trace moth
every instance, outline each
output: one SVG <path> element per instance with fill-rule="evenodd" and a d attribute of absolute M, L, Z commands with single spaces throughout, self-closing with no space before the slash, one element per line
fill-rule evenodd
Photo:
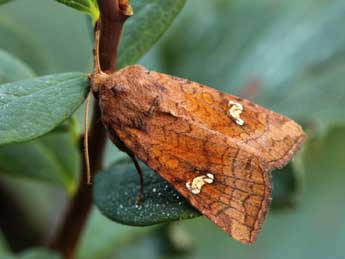
<path fill-rule="evenodd" d="M 91 76 L 92 90 L 98 98 L 102 114 L 102 120 L 112 141 L 121 149 L 129 153 L 131 157 L 139 158 L 167 181 L 198 210 L 235 239 L 245 243 L 254 243 L 265 219 L 271 199 L 271 178 L 270 173 L 273 169 L 285 166 L 302 144 L 305 137 L 303 130 L 296 122 L 244 99 L 227 94 L 201 84 L 184 79 L 148 70 L 138 65 L 129 66 L 111 74 L 101 72 L 97 55 L 95 59 L 96 69 Z"/>

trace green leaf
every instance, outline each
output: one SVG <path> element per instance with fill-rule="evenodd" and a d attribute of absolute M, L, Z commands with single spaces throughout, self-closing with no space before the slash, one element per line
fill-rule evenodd
<path fill-rule="evenodd" d="M 3 257 L 0 257 L 2 259 L 62 259 L 62 258 L 58 253 L 42 248 L 33 248 L 28 250 L 27 250 L 17 255 L 7 255 Z"/>
<path fill-rule="evenodd" d="M 77 258 L 82 259 L 87 258 L 100 259 L 107 258 L 111 258 L 115 250 L 119 249 L 123 245 L 135 238 L 139 236 L 147 233 L 156 228 L 152 227 L 130 227 L 118 224 L 116 224 L 103 216 L 95 207 L 91 214 L 84 233 L 81 238 L 77 253 Z"/>
<path fill-rule="evenodd" d="M 320 129 L 325 129 L 329 125 L 341 123 L 345 121 L 345 110 L 343 106 L 345 102 L 345 88 L 343 82 L 343 76 L 345 72 L 345 55 L 343 60 L 335 60 L 330 64 L 322 64 L 319 66 L 312 68 L 299 78 L 297 78 L 289 89 L 289 93 L 283 98 L 275 100 L 273 97 L 270 102 L 271 106 L 276 110 L 284 113 L 292 117 L 297 118 L 301 121 L 312 123 Z"/>
<path fill-rule="evenodd" d="M 144 192 L 145 198 L 138 204 L 136 204 L 136 199 L 140 189 L 139 178 L 134 166 L 129 161 L 114 163 L 109 169 L 99 174 L 95 177 L 94 190 L 94 199 L 95 203 L 102 213 L 110 219 L 123 224 L 137 226 L 142 226 L 151 225 L 163 222 L 184 219 L 189 219 L 201 215 L 165 181 L 157 174 L 146 167 L 142 166 L 144 170 L 144 183 L 145 188 Z"/>
<path fill-rule="evenodd" d="M 75 71 L 87 72 L 91 70 L 90 63 L 92 56 L 92 43 L 89 36 L 91 22 L 86 24 L 85 20 L 92 20 L 82 14 L 78 14 L 74 9 L 69 8 L 52 0 L 50 1 L 14 1 L 0 8 L 0 47 L 19 58 L 31 67 L 37 75 L 42 75 L 60 73 Z M 79 39 L 80 44 L 71 44 L 71 39 Z"/>
<path fill-rule="evenodd" d="M 23 142 L 40 136 L 48 132 L 72 115 L 85 99 L 89 90 L 89 83 L 86 75 L 81 73 L 67 73 L 63 74 L 58 74 L 0 85 L 0 144 L 15 142 Z"/>
<path fill-rule="evenodd" d="M 0 145 L 0 173 L 13 176 L 30 178 L 64 186 L 71 195 L 75 192 L 77 185 L 77 173 L 79 157 L 74 140 L 70 134 L 66 134 L 70 126 L 65 123 L 58 126 L 53 133 L 28 143 Z M 0 50 L 0 83 L 6 83 L 11 81 L 33 77 L 33 72 L 21 61 L 3 51 Z"/>
<path fill-rule="evenodd" d="M 8 2 L 12 0 L 0 0 L 0 5 L 7 3 Z"/>
<path fill-rule="evenodd" d="M 98 20 L 99 16 L 99 11 L 98 7 L 97 2 L 96 0 L 55 0 L 58 2 L 64 4 L 82 12 L 84 12 L 88 14 L 92 17 L 94 23 Z"/>
<path fill-rule="evenodd" d="M 7 174 L 11 176 L 30 178 L 64 186 L 67 191 L 72 194 L 76 191 L 78 183 L 79 153 L 71 134 L 60 132 L 55 132 L 48 135 L 27 143 L 4 145 L 0 146 L 0 173 Z"/>
<path fill-rule="evenodd" d="M 167 0 L 163 1 L 157 0 L 149 0 L 145 1 L 137 0 L 131 0 L 130 2 L 134 10 L 134 15 L 127 20 L 125 24 L 124 31 L 120 44 L 118 63 L 120 67 L 136 63 L 159 39 L 172 23 L 177 15 L 182 9 L 186 1 L 187 0 Z"/>
<path fill-rule="evenodd" d="M 34 75 L 33 71 L 25 64 L 20 60 L 6 52 L 0 49 L 0 84 L 28 78 L 33 77 Z"/>
<path fill-rule="evenodd" d="M 51 62 L 50 58 L 42 47 L 39 40 L 32 35 L 31 31 L 25 29 L 25 25 L 29 25 L 27 24 L 21 26 L 10 10 L 15 8 L 18 12 L 18 6 L 21 1 L 14 1 L 13 4 L 7 5 L 1 8 L 0 9 L 0 35 L 1 39 L 0 43 L 0 47 L 10 53 L 24 62 L 24 63 L 29 65 L 35 72 L 40 71 L 45 73 L 49 71 L 51 66 Z M 30 23 L 30 29 L 33 25 Z M 22 8 L 26 9 L 25 6 Z"/>
<path fill-rule="evenodd" d="M 11 252 L 5 239 L 5 236 L 4 236 L 2 231 L 0 229 L 0 258 L 5 258 L 5 257 L 10 255 L 11 253 Z"/>
<path fill-rule="evenodd" d="M 12 258 L 14 259 L 62 259 L 62 258 L 58 253 L 42 248 L 35 248 L 23 252 L 18 255 L 18 256 Z M 7 258 L 10 259 L 12 259 L 11 258 Z"/>
<path fill-rule="evenodd" d="M 293 208 L 298 206 L 298 201 L 301 195 L 303 184 L 303 174 L 298 170 L 294 167 L 292 161 L 285 168 L 278 170 L 274 170 L 272 173 L 273 191 L 272 196 L 272 200 L 271 209 L 286 209 Z"/>

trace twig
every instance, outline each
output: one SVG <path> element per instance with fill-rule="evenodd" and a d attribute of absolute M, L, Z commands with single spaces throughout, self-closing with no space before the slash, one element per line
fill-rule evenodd
<path fill-rule="evenodd" d="M 77 193 L 71 202 L 64 219 L 53 240 L 50 245 L 51 248 L 61 253 L 67 259 L 73 258 L 83 229 L 87 221 L 92 205 L 92 186 L 88 185 L 85 172 L 87 167 L 85 159 L 83 157 L 80 185 Z M 126 20 L 131 14 L 131 8 L 127 0 L 98 0 L 101 16 L 100 58 L 101 67 L 104 72 L 111 73 L 116 70 L 117 54 L 119 44 L 123 25 Z M 96 101 L 93 108 L 93 115 L 91 125 L 89 131 L 89 142 L 90 164 L 91 174 L 93 175 L 102 168 L 102 163 L 106 140 L 106 133 L 101 121 L 101 113 L 97 101 Z"/>
<path fill-rule="evenodd" d="M 101 26 L 100 49 L 100 53 L 101 67 L 104 72 L 110 73 L 116 70 L 118 48 L 124 23 L 132 13 L 131 8 L 127 0 L 98 0 L 98 4 L 100 9 L 101 15 Z"/>
<path fill-rule="evenodd" d="M 67 259 L 73 258 L 82 232 L 86 224 L 92 205 L 92 185 L 87 185 L 86 168 L 86 162 L 83 157 L 79 188 L 76 194 L 71 201 L 66 213 L 63 221 L 58 230 L 56 235 L 50 245 L 51 248 L 61 253 Z M 100 111 L 97 103 L 95 103 L 93 109 L 93 116 L 89 133 L 90 166 L 92 174 L 94 174 L 101 169 L 106 139 L 106 132 L 100 120 Z M 81 154 L 84 147 L 81 143 Z"/>

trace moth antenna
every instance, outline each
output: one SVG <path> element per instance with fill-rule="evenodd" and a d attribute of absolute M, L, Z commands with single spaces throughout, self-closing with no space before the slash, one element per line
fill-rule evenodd
<path fill-rule="evenodd" d="M 101 64 L 100 66 L 99 50 L 100 40 L 101 30 L 100 26 L 101 20 L 99 19 L 96 24 L 95 29 L 95 38 L 94 55 L 94 73 L 102 73 Z"/>
<path fill-rule="evenodd" d="M 84 158 L 86 166 L 87 182 L 87 184 L 91 184 L 91 176 L 90 161 L 89 154 L 88 137 L 89 113 L 90 99 L 91 101 L 92 92 L 90 91 L 86 100 L 86 103 L 84 117 Z"/>

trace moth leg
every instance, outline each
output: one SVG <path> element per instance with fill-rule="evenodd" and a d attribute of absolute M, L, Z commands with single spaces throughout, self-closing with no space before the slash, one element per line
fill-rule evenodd
<path fill-rule="evenodd" d="M 157 106 L 159 106 L 160 102 L 160 97 L 158 96 L 156 96 L 153 100 L 149 109 L 149 110 L 145 112 L 145 115 L 150 116 L 152 115 Z"/>
<path fill-rule="evenodd" d="M 134 164 L 136 169 L 139 176 L 140 182 L 140 190 L 136 198 L 136 204 L 139 204 L 140 202 L 144 197 L 144 179 L 142 170 L 138 162 L 136 157 L 134 155 L 130 155 L 131 158 Z"/>

